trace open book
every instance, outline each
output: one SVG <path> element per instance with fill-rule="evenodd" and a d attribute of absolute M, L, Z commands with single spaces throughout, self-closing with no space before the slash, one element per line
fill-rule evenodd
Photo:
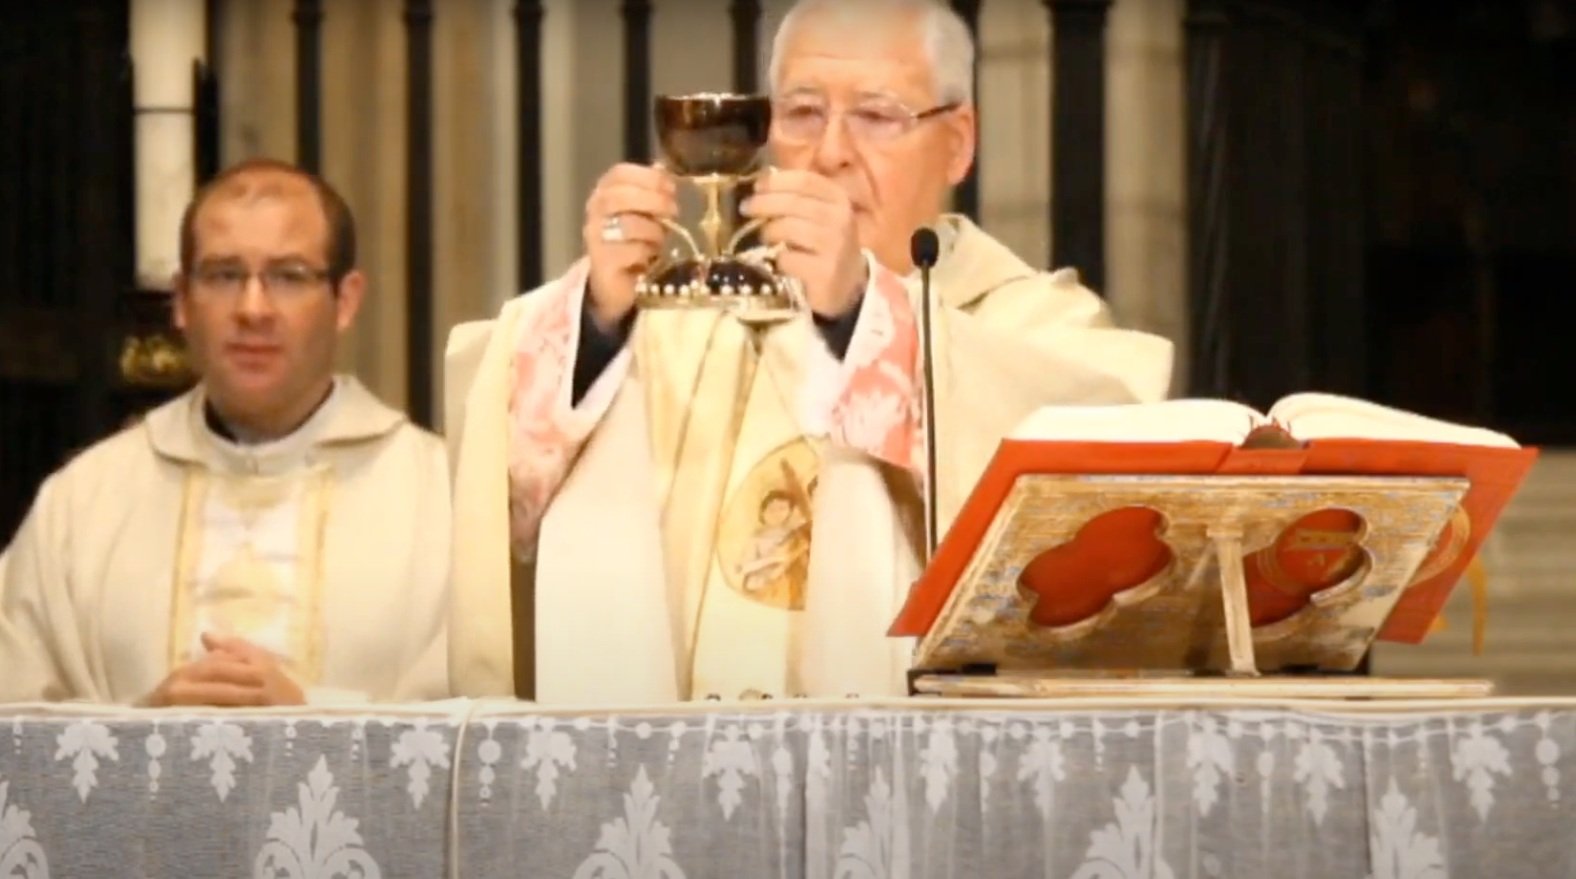
<path fill-rule="evenodd" d="M 1518 444 L 1509 436 L 1486 429 L 1456 424 L 1349 397 L 1322 393 L 1299 393 L 1282 398 L 1266 414 L 1232 401 L 1205 399 L 1181 399 L 1149 404 L 1041 408 L 1022 421 L 1008 439 L 1042 441 L 1165 442 L 1197 441 L 1242 444 L 1258 429 L 1279 426 L 1293 440 L 1348 439 L 1416 441 L 1517 449 Z M 1273 438 L 1265 437 L 1264 448 L 1279 447 Z"/>
<path fill-rule="evenodd" d="M 1426 636 L 1454 586 L 1536 458 L 1538 450 L 1520 447 L 1511 437 L 1490 430 L 1447 422 L 1357 399 L 1322 393 L 1302 393 L 1285 397 L 1264 414 L 1229 400 L 1186 399 L 1134 405 L 1046 407 L 1029 415 L 1001 444 L 888 633 L 898 637 L 927 634 L 1019 476 L 1036 474 L 1293 476 L 1297 475 L 1434 476 L 1465 477 L 1470 485 L 1458 510 L 1420 566 L 1377 635 L 1382 639 L 1416 644 Z M 1348 511 L 1320 510 L 1290 525 L 1276 542 L 1243 559 L 1253 625 L 1270 625 L 1305 608 L 1315 593 L 1349 577 L 1361 555 L 1355 551 L 1362 522 Z M 1042 599 L 1034 617 L 1047 625 L 1064 625 L 1090 615 L 1106 600 L 1113 568 L 1131 568 L 1137 577 L 1162 565 L 1164 548 L 1150 538 L 1159 514 L 1137 509 L 1120 511 L 1098 529 L 1103 547 L 1088 556 L 1107 559 L 1086 574 L 1105 583 L 1080 593 L 1076 584 L 1058 583 L 1059 608 Z"/>

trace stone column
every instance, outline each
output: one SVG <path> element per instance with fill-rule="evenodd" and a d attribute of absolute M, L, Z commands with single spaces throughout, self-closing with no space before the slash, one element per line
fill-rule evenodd
<path fill-rule="evenodd" d="M 1106 294 L 1122 324 L 1166 336 L 1176 344 L 1173 394 L 1186 388 L 1188 326 L 1185 107 L 1182 0 L 1116 0 L 1108 22 L 1107 73 Z"/>
<path fill-rule="evenodd" d="M 130 12 L 130 41 L 134 81 L 136 229 L 135 280 L 140 289 L 168 290 L 179 267 L 179 222 L 195 187 L 195 64 L 205 59 L 206 20 L 203 0 L 134 0 Z"/>
<path fill-rule="evenodd" d="M 1187 327 L 1184 102 L 1182 0 L 1113 0 L 1105 21 L 1104 282 L 1097 290 L 1108 299 L 1119 325 L 1164 335 L 1178 346 L 1173 390 L 1185 387 Z M 983 3 L 980 48 L 982 189 L 981 223 L 1031 265 L 1059 268 L 1066 264 L 1051 254 L 1048 203 L 1057 197 L 1048 171 L 1052 155 L 1049 100 L 1054 78 L 1049 59 L 1052 35 L 1039 4 L 1001 1 Z"/>

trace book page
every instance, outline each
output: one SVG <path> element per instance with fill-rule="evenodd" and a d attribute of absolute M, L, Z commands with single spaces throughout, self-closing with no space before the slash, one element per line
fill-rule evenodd
<path fill-rule="evenodd" d="M 1253 428 L 1265 422 L 1264 416 L 1251 408 L 1231 401 L 1202 399 L 1180 399 L 1146 404 L 1083 406 L 1048 406 L 1036 410 L 1019 423 L 1007 439 L 1040 441 L 1131 442 L 1176 442 L 1201 441 L 1239 444 Z"/>
<path fill-rule="evenodd" d="M 1511 437 L 1491 430 L 1453 423 L 1350 397 L 1313 392 L 1290 395 L 1278 401 L 1269 413 L 1269 417 L 1285 425 L 1293 435 L 1302 440 L 1331 439 L 1371 439 L 1415 441 L 1512 448 L 1520 447 Z"/>

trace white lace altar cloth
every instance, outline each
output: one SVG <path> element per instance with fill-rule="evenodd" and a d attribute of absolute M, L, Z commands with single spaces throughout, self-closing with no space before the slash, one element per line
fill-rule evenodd
<path fill-rule="evenodd" d="M 423 877 L 569 877 L 579 879 L 697 879 L 701 877 L 1057 877 L 1061 879 L 1169 879 L 1175 877 L 1413 879 L 1576 876 L 1576 702 L 1552 701 L 1394 707 L 1336 714 L 1314 708 L 1222 704 L 1183 708 L 1110 703 L 761 703 L 634 711 L 552 711 L 511 703 L 445 703 L 360 714 L 108 712 L 20 707 L 0 708 L 0 877 Z"/>

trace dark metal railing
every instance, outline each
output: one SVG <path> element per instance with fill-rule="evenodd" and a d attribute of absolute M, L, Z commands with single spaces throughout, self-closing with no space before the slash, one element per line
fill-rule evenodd
<path fill-rule="evenodd" d="M 1053 37 L 1051 44 L 1052 93 L 1050 97 L 1051 187 L 1051 265 L 1077 267 L 1086 285 L 1099 292 L 1104 286 L 1105 118 L 1105 29 L 1111 0 L 1043 0 L 1050 13 Z"/>
<path fill-rule="evenodd" d="M 296 0 L 291 17 L 295 25 L 296 101 L 296 161 L 303 168 L 315 173 L 321 170 L 321 26 L 324 14 L 321 0 Z"/>
<path fill-rule="evenodd" d="M 653 11 L 651 0 L 624 0 L 619 9 L 624 21 L 624 160 L 634 162 L 646 162 L 651 159 L 650 138 L 652 119 L 651 105 L 650 62 L 651 37 L 650 24 Z"/>
<path fill-rule="evenodd" d="M 979 219 L 980 195 L 979 191 L 980 167 L 980 152 L 976 149 L 976 158 L 966 177 L 957 188 L 955 194 L 954 210 L 975 220 Z M 977 47 L 979 44 L 979 26 L 982 0 L 952 0 L 952 6 L 967 24 Z M 977 115 L 984 101 L 979 92 L 978 62 L 976 63 L 973 84 L 974 99 Z"/>
<path fill-rule="evenodd" d="M 407 325 L 407 402 L 410 416 L 416 423 L 430 427 L 435 424 L 434 379 L 436 365 L 433 355 L 433 230 L 432 226 L 433 172 L 432 29 L 434 3 L 429 0 L 405 0 L 404 19 L 407 31 Z"/>
<path fill-rule="evenodd" d="M 515 4 L 517 105 L 517 167 L 518 185 L 517 228 L 518 242 L 516 290 L 523 291 L 534 289 L 544 281 L 543 252 L 543 218 L 542 118 L 541 23 L 544 13 L 541 0 L 521 0 Z"/>
<path fill-rule="evenodd" d="M 760 87 L 759 69 L 760 53 L 759 43 L 762 8 L 760 0 L 734 0 L 728 5 L 732 30 L 732 67 L 733 89 L 739 93 L 749 94 L 757 92 Z"/>

